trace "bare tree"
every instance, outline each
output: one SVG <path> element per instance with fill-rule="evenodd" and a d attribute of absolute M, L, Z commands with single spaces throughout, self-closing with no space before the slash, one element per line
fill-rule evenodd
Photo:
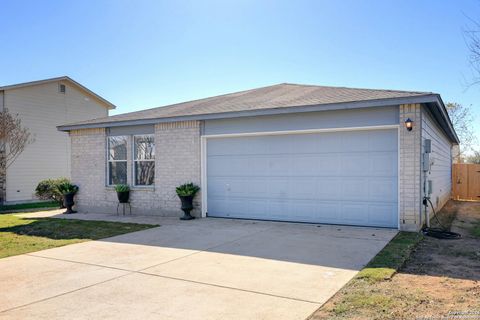
<path fill-rule="evenodd" d="M 34 138 L 27 128 L 22 127 L 21 121 L 18 115 L 13 115 L 5 108 L 0 113 L 0 150 L 3 154 L 1 160 L 0 169 L 7 169 L 17 158 L 24 150 L 26 146 L 34 142 Z"/>
<path fill-rule="evenodd" d="M 473 71 L 473 78 L 471 82 L 470 81 L 470 86 L 475 85 L 480 83 L 480 23 L 474 20 L 469 18 L 471 23 L 466 30 L 464 28 L 464 35 L 467 47 L 470 52 L 469 58 L 469 62 Z"/>
<path fill-rule="evenodd" d="M 5 108 L 0 111 L 0 204 L 5 201 L 6 175 L 6 170 L 17 158 L 24 150 L 28 144 L 33 143 L 34 139 L 27 128 L 22 127 L 20 118 L 16 115 L 9 114 L 9 110 Z"/>
<path fill-rule="evenodd" d="M 460 146 L 454 154 L 452 154 L 453 160 L 456 162 L 461 162 L 462 159 L 464 159 L 466 154 L 472 151 L 472 147 L 476 142 L 476 138 L 472 129 L 472 124 L 474 120 L 470 107 L 467 107 L 457 103 L 447 103 L 446 107 L 454 128 L 459 138 L 460 142 Z"/>
<path fill-rule="evenodd" d="M 475 150 L 472 155 L 469 155 L 466 160 L 467 160 L 468 163 L 479 164 L 480 164 L 480 151 Z"/>

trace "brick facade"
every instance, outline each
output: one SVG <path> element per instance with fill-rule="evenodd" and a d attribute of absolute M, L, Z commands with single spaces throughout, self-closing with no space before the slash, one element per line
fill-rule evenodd
<path fill-rule="evenodd" d="M 400 229 L 406 231 L 417 231 L 421 226 L 420 214 L 421 210 L 421 154 L 422 150 L 421 139 L 421 104 L 407 104 L 405 105 L 400 105 L 400 109 L 399 152 L 399 211 Z M 408 117 L 415 122 L 412 131 L 407 131 L 404 127 L 404 122 Z"/>
<path fill-rule="evenodd" d="M 155 145 L 156 149 L 155 172 L 155 185 L 151 187 L 132 187 L 130 198 L 133 213 L 138 214 L 169 216 L 179 216 L 183 214 L 180 210 L 180 202 L 175 192 L 175 187 L 186 182 L 192 182 L 200 185 L 200 124 L 197 120 L 155 125 Z M 82 212 L 92 212 L 115 213 L 118 202 L 114 188 L 106 186 L 106 145 L 107 137 L 104 129 L 87 129 L 83 130 L 75 130 L 70 133 L 72 142 L 72 181 L 80 186 L 76 199 L 77 209 Z M 132 150 L 131 141 L 127 143 L 127 165 L 128 171 L 127 178 L 129 186 L 133 184 L 132 160 Z M 194 203 L 196 208 L 191 214 L 200 216 L 200 193 L 195 199 Z"/>
<path fill-rule="evenodd" d="M 155 186 L 150 188 L 133 188 L 131 192 L 132 209 L 134 214 L 144 214 L 168 216 L 181 216 L 180 202 L 175 192 L 175 187 L 186 182 L 192 182 L 201 186 L 201 121 L 183 121 L 171 123 L 160 123 L 155 126 L 156 163 L 155 168 Z M 421 215 L 422 205 L 422 175 L 421 168 L 422 146 L 422 104 L 417 104 L 399 105 L 399 200 L 399 225 L 401 230 L 410 231 L 418 231 L 423 223 Z M 72 180 L 81 187 L 77 197 L 78 209 L 84 212 L 104 212 L 115 213 L 117 204 L 116 194 L 112 187 L 106 187 L 106 134 L 104 129 L 85 129 L 71 132 L 72 146 Z M 128 183 L 132 186 L 132 150 L 130 141 L 127 149 L 128 157 Z M 194 201 L 196 208 L 192 214 L 200 216 L 201 195 L 198 194 Z M 414 121 L 413 131 L 407 131 L 404 127 L 404 122 L 407 117 Z"/>

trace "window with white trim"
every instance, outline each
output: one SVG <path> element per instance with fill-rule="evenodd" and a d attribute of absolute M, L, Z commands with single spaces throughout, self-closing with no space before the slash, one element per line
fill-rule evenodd
<path fill-rule="evenodd" d="M 108 139 L 108 166 L 107 170 L 108 174 L 108 185 L 127 184 L 127 136 L 109 136 Z"/>
<path fill-rule="evenodd" d="M 154 184 L 155 170 L 155 150 L 154 135 L 139 135 L 133 136 L 133 170 L 134 186 L 146 186 Z"/>

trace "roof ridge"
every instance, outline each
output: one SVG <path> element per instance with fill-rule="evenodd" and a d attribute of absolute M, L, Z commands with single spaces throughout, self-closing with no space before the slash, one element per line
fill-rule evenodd
<path fill-rule="evenodd" d="M 304 84 L 292 83 L 284 82 L 286 83 L 281 83 L 281 85 L 288 85 L 304 87 L 330 88 L 341 89 L 362 90 L 372 91 L 393 92 L 407 93 L 426 94 L 437 94 L 433 92 L 421 91 L 400 90 L 394 89 L 383 89 L 361 88 L 356 87 L 334 86 L 318 85 L 308 84 Z"/>
<path fill-rule="evenodd" d="M 108 116 L 108 118 L 115 117 L 120 115 L 124 115 L 133 114 L 139 112 L 156 110 L 162 108 L 162 110 L 166 110 L 186 103 L 193 103 L 227 96 L 236 95 L 259 90 L 271 87 L 273 87 L 281 85 L 282 84 L 273 84 L 275 85 L 270 85 L 262 87 L 249 89 L 233 92 L 202 98 L 184 101 L 172 104 L 158 106 L 156 107 L 147 108 L 140 110 L 128 112 L 110 116 Z"/>

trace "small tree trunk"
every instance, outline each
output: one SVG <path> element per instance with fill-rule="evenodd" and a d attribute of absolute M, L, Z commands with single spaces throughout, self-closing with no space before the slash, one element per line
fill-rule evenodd
<path fill-rule="evenodd" d="M 0 146 L 0 205 L 4 203 L 6 200 L 6 160 L 4 147 Z"/>

